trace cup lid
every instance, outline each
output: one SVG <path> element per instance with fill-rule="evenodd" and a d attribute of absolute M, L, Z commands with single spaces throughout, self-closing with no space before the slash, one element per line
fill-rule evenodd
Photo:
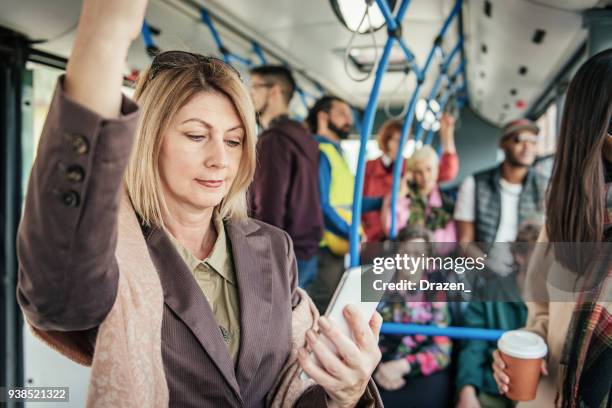
<path fill-rule="evenodd" d="M 547 353 L 547 346 L 543 339 L 539 335 L 523 330 L 514 330 L 505 332 L 498 341 L 497 345 L 500 351 L 511 357 L 522 359 L 535 359 L 545 357 Z"/>

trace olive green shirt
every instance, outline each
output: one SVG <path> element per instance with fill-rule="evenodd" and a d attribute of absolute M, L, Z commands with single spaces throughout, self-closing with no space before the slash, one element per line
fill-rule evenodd
<path fill-rule="evenodd" d="M 208 257 L 203 260 L 198 259 L 172 236 L 168 233 L 171 241 L 190 270 L 212 309 L 216 321 L 232 358 L 236 363 L 240 341 L 240 324 L 239 301 L 231 247 L 226 236 L 223 222 L 218 212 L 214 210 L 213 221 L 217 234 L 217 239 Z"/>

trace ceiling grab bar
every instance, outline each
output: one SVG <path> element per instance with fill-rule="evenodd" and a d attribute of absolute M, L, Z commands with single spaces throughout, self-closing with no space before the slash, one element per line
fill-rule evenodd
<path fill-rule="evenodd" d="M 459 66 L 455 72 L 451 77 L 448 87 L 446 91 L 439 100 L 439 106 L 440 108 L 438 113 L 436 113 L 436 119 L 439 119 L 446 110 L 447 103 L 454 97 L 457 101 L 457 109 L 459 110 L 462 108 L 466 98 L 458 98 L 457 95 L 461 90 L 465 88 L 463 85 L 459 87 L 459 76 L 463 71 L 464 62 L 462 61 Z M 431 145 L 435 131 L 431 127 L 428 131 L 424 144 Z"/>
<path fill-rule="evenodd" d="M 455 56 L 458 55 L 461 49 L 463 42 L 462 38 L 459 38 L 456 45 L 448 56 L 443 61 L 440 67 L 439 74 L 426 100 L 427 103 L 426 108 L 426 112 L 430 110 L 430 105 L 433 100 L 435 100 L 443 81 L 448 80 L 448 70 Z M 424 129 L 425 131 L 423 124 L 424 118 L 417 122 L 414 140 L 417 142 L 421 140 Z M 438 112 L 432 112 L 437 116 Z M 438 111 L 441 112 L 442 108 Z"/>
<path fill-rule="evenodd" d="M 343 57 L 343 65 L 345 72 L 350 79 L 357 82 L 362 82 L 368 80 L 372 75 L 376 68 L 376 62 L 378 59 L 378 48 L 375 35 L 373 30 L 369 11 L 372 4 L 372 0 L 366 0 L 366 9 L 362 18 L 356 29 L 352 33 L 349 41 L 345 49 Z M 369 32 L 371 36 L 375 55 L 374 54 L 373 64 L 370 70 L 363 76 L 359 77 L 352 74 L 349 69 L 349 64 L 350 54 L 353 49 L 353 42 L 365 20 L 367 16 L 369 27 Z"/>

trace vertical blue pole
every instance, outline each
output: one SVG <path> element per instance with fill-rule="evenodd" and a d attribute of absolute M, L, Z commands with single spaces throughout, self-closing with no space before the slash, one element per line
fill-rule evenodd
<path fill-rule="evenodd" d="M 433 129 L 430 129 L 427 134 L 424 144 L 426 145 L 430 145 L 432 142 L 433 137 L 434 133 Z"/>
<path fill-rule="evenodd" d="M 403 151 L 412 126 L 414 115 L 414 111 L 422 83 L 417 81 L 417 85 L 413 93 L 409 106 L 409 108 L 404 118 L 397 155 L 393 167 L 393 178 L 391 196 L 391 215 L 390 238 L 393 239 L 396 237 L 396 208 L 399 182 L 401 177 L 401 171 L 403 167 L 403 160 L 404 162 Z"/>
<path fill-rule="evenodd" d="M 427 99 L 428 106 L 426 110 L 429 110 L 429 104 L 431 100 L 434 100 L 439 90 L 443 80 L 447 75 L 448 69 L 456 54 L 458 54 L 461 49 L 463 43 L 463 39 L 461 37 L 451 52 L 444 61 L 440 68 L 440 71 L 435 83 L 431 90 Z M 418 121 L 417 125 L 417 129 L 415 133 L 415 141 L 420 141 L 423 133 L 422 121 Z"/>
<path fill-rule="evenodd" d="M 420 141 L 424 132 L 424 129 L 422 125 L 422 121 L 419 121 L 415 134 L 414 140 L 416 142 Z M 429 107 L 427 107 L 426 112 L 429 110 Z"/>
<path fill-rule="evenodd" d="M 441 85 L 442 80 L 445 76 L 445 72 L 441 72 L 432 88 L 428 98 L 426 99 L 427 105 L 425 112 L 429 111 L 430 109 L 429 105 L 430 101 L 434 99 Z M 415 142 L 421 140 L 422 135 L 424 130 L 422 124 L 422 120 L 417 122 L 417 128 L 415 132 L 415 139 L 414 137 Z"/>
<path fill-rule="evenodd" d="M 403 151 L 405 143 L 410 131 L 414 117 L 414 111 L 422 83 L 433 60 L 434 55 L 439 47 L 437 42 L 430 51 L 423 69 L 417 75 L 417 86 L 414 92 L 410 103 L 410 107 L 405 117 L 400 140 L 400 144 L 394 164 L 391 203 L 391 221 L 390 238 L 394 239 L 396 235 L 396 204 L 399 184 L 403 162 Z M 443 38 L 450 25 L 451 22 L 460 11 L 462 0 L 456 0 L 455 5 L 446 19 L 439 33 L 439 38 Z M 403 14 L 398 14 L 398 21 L 401 21 Z M 405 12 L 400 5 L 400 12 Z"/>
<path fill-rule="evenodd" d="M 352 112 L 353 120 L 355 129 L 357 132 L 357 133 L 361 134 L 362 125 L 360 115 L 356 108 L 353 107 L 351 108 Z"/>
<path fill-rule="evenodd" d="M 376 112 L 382 79 L 387 69 L 390 56 L 395 40 L 393 37 L 389 37 L 385 45 L 383 53 L 377 68 L 375 79 L 365 112 L 360 137 L 360 145 L 354 191 L 352 214 L 352 220 L 350 228 L 350 266 L 359 266 L 359 229 L 361 221 L 361 216 L 363 189 L 365 170 L 365 157 L 367 141 L 372 131 L 375 116 Z"/>
<path fill-rule="evenodd" d="M 141 31 L 142 38 L 144 43 L 147 48 L 155 46 L 154 45 L 154 43 L 151 32 L 147 23 L 145 19 L 142 26 Z"/>

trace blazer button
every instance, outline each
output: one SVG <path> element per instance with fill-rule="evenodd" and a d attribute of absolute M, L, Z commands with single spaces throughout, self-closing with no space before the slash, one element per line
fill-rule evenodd
<path fill-rule="evenodd" d="M 88 153 L 89 149 L 89 144 L 86 138 L 80 135 L 72 135 L 69 142 L 73 151 L 78 154 L 81 155 Z"/>
<path fill-rule="evenodd" d="M 69 181 L 78 182 L 82 182 L 84 178 L 85 174 L 85 173 L 82 167 L 78 165 L 71 165 L 66 171 L 66 177 Z"/>
<path fill-rule="evenodd" d="M 80 203 L 80 197 L 78 193 L 72 190 L 71 190 L 64 192 L 61 197 L 63 203 L 68 207 L 77 207 Z"/>

